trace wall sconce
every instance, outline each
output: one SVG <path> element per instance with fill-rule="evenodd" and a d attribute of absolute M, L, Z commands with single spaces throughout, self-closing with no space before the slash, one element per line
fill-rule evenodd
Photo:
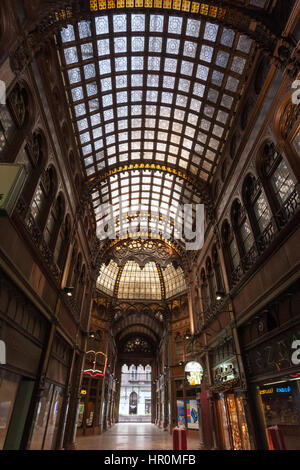
<path fill-rule="evenodd" d="M 75 287 L 64 287 L 63 290 L 66 294 L 68 297 L 72 297 L 73 296 L 74 288 Z"/>
<path fill-rule="evenodd" d="M 186 340 L 187 339 L 190 339 L 192 335 L 191 334 L 188 330 L 185 335 Z"/>

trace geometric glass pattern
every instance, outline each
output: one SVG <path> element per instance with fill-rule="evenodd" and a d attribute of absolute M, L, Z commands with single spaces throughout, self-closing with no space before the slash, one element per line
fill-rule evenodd
<path fill-rule="evenodd" d="M 179 266 L 176 270 L 171 263 L 164 269 L 162 269 L 162 278 L 155 262 L 147 262 L 144 267 L 140 267 L 135 261 L 127 261 L 123 267 L 119 268 L 115 262 L 111 260 L 107 267 L 103 262 L 100 270 L 97 282 L 97 288 L 101 291 L 111 296 L 116 295 L 118 299 L 137 300 L 158 300 L 167 299 L 173 296 L 183 293 L 186 289 L 186 284 L 183 269 Z M 165 296 L 164 296 L 164 286 L 165 288 Z"/>
<path fill-rule="evenodd" d="M 187 288 L 182 268 L 179 265 L 177 269 L 174 268 L 173 264 L 169 264 L 166 268 L 162 270 L 165 284 L 166 296 L 167 299 L 183 292 Z"/>
<path fill-rule="evenodd" d="M 61 66 L 67 90 L 67 96 L 74 124 L 74 129 L 87 179 L 95 178 L 101 171 L 132 163 L 156 163 L 177 169 L 210 184 L 226 141 L 230 124 L 240 98 L 254 48 L 252 40 L 226 27 L 201 19 L 179 13 L 175 15 L 146 11 L 142 13 L 120 13 L 100 14 L 88 20 L 72 24 L 62 29 L 59 37 Z M 114 187 L 122 188 L 122 177 L 108 177 L 93 195 L 94 209 L 113 197 L 131 205 L 134 198 L 149 209 L 153 201 L 147 189 L 143 195 L 142 178 L 148 176 L 145 170 L 140 170 L 138 175 L 125 176 L 127 192 L 122 195 L 115 196 Z M 160 194 L 165 196 L 164 201 L 169 207 L 173 198 L 172 188 L 164 194 L 162 177 L 160 177 Z M 132 181 L 136 177 L 141 179 L 139 183 Z"/>

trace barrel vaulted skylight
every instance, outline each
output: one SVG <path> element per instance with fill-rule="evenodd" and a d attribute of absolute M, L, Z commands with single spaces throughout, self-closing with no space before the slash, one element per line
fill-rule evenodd
<path fill-rule="evenodd" d="M 241 94 L 254 47 L 250 39 L 223 26 L 192 16 L 179 13 L 154 13 L 146 9 L 144 12 L 106 13 L 93 16 L 88 20 L 72 24 L 62 29 L 59 41 L 61 64 L 76 136 L 87 180 L 91 180 L 108 170 L 117 168 L 119 173 L 101 180 L 92 195 L 97 222 L 101 224 L 100 206 L 106 201 L 114 204 L 114 216 L 118 219 L 121 204 L 132 206 L 139 203 L 146 211 L 163 204 L 169 207 L 194 198 L 181 182 L 177 184 L 175 175 L 168 179 L 162 172 L 155 174 L 146 171 L 145 166 L 153 164 L 174 169 L 207 183 L 211 181 L 227 138 L 229 128 Z M 126 173 L 127 164 L 139 165 L 139 171 Z M 150 190 L 152 184 L 157 188 Z"/>

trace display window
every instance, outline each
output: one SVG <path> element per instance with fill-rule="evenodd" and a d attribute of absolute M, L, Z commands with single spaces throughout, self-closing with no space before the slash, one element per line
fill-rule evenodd
<path fill-rule="evenodd" d="M 229 427 L 227 417 L 226 407 L 225 400 L 223 396 L 222 396 L 218 399 L 217 404 L 217 410 L 218 420 L 220 432 L 220 438 L 222 442 L 221 445 L 222 449 L 226 450 L 230 450 L 231 448 L 231 444 L 229 431 Z"/>
<path fill-rule="evenodd" d="M 257 386 L 256 393 L 259 410 L 261 416 L 268 445 L 270 450 L 300 450 L 300 379 L 295 380 L 280 381 Z"/>
<path fill-rule="evenodd" d="M 250 450 L 250 442 L 248 429 L 242 397 L 238 396 L 234 393 L 227 393 L 225 394 L 221 394 L 216 404 L 219 426 L 220 441 L 221 447 L 225 450 Z"/>
<path fill-rule="evenodd" d="M 45 383 L 45 388 L 38 404 L 34 421 L 33 421 L 31 437 L 29 443 L 29 450 L 38 450 L 45 449 L 50 450 L 54 448 L 58 429 L 61 409 L 63 398 L 63 391 L 61 388 L 49 383 Z"/>
<path fill-rule="evenodd" d="M 20 377 L 2 370 L 0 373 L 0 451 L 4 448 L 5 441 L 7 434 L 12 413 L 14 406 L 18 388 L 20 380 Z"/>

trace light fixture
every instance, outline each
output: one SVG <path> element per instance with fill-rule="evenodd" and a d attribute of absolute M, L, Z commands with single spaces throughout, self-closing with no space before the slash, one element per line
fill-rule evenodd
<path fill-rule="evenodd" d="M 218 291 L 216 293 L 216 300 L 218 301 L 222 300 L 225 296 L 226 294 L 224 292 Z"/>
<path fill-rule="evenodd" d="M 191 334 L 188 330 L 185 335 L 186 340 L 187 339 L 190 339 L 192 335 Z"/>
<path fill-rule="evenodd" d="M 66 294 L 68 297 L 72 297 L 73 296 L 74 288 L 75 287 L 64 287 L 63 290 Z"/>

